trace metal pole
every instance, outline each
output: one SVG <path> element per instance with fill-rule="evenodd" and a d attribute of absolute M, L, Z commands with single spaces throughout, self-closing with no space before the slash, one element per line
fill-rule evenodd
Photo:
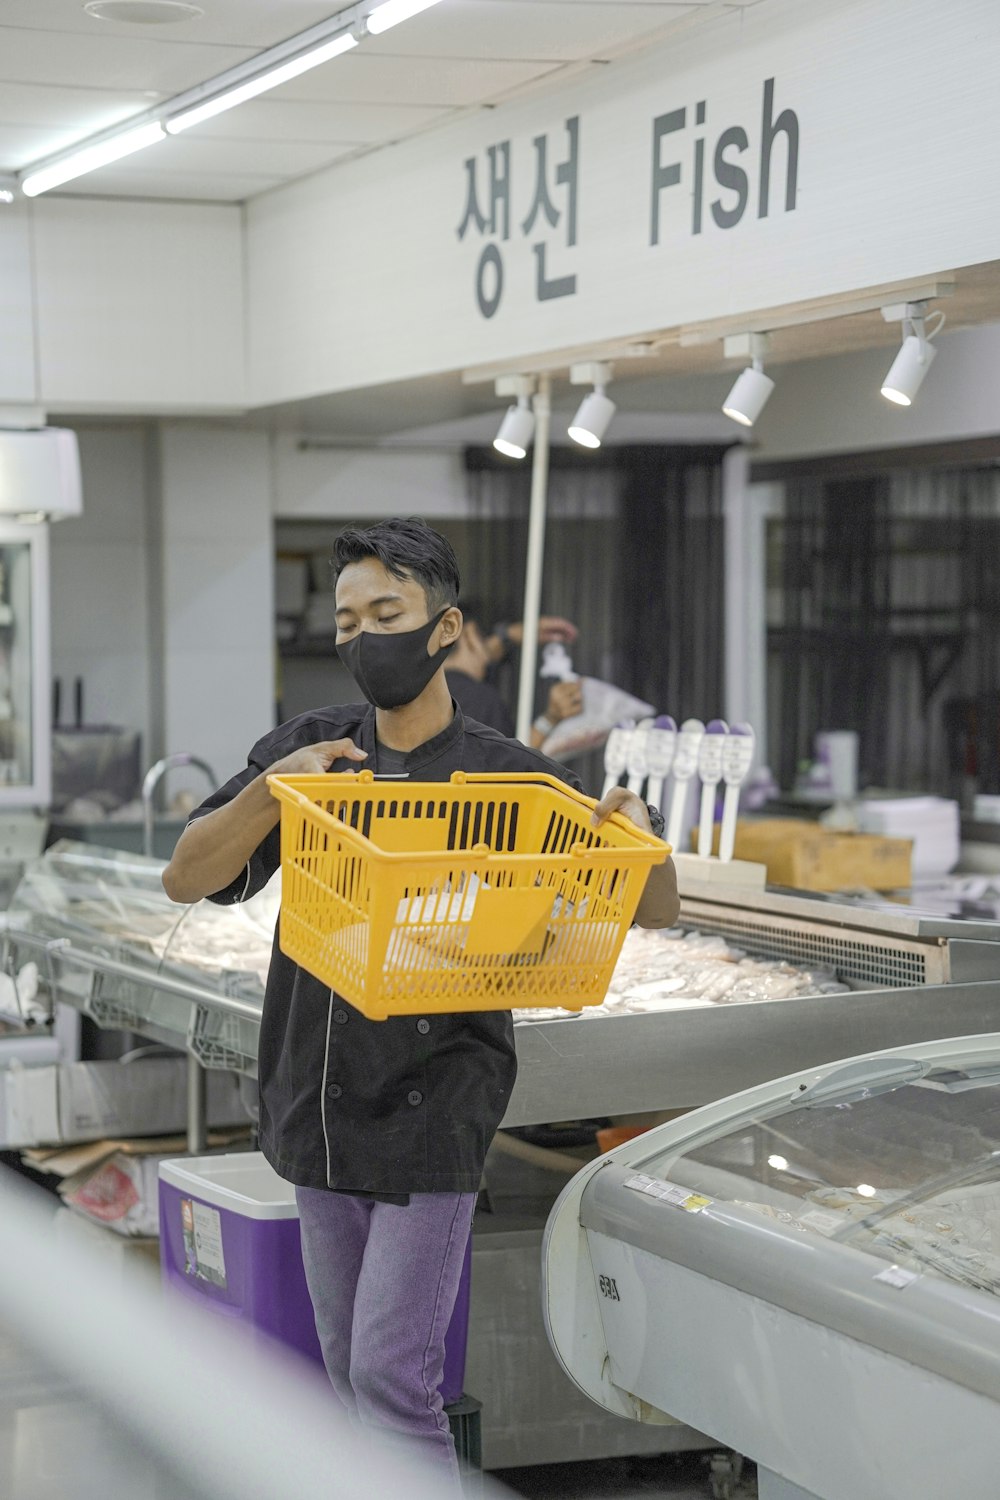
<path fill-rule="evenodd" d="M 207 1075 L 197 1058 L 188 1054 L 188 1088 L 187 1103 L 188 1107 L 187 1146 L 190 1155 L 203 1155 L 207 1145 Z"/>
<path fill-rule="evenodd" d="M 551 393 L 550 376 L 539 375 L 538 388 L 533 400 L 536 421 L 534 438 L 528 544 L 523 610 L 523 631 L 516 725 L 517 738 L 528 744 L 533 717 L 538 647 L 538 623 L 540 614 L 550 443 Z"/>

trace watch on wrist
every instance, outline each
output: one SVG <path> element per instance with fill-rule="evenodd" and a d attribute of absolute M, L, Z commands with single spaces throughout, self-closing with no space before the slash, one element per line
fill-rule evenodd
<path fill-rule="evenodd" d="M 650 804 L 646 804 L 652 832 L 655 837 L 662 839 L 665 831 L 665 819 L 660 809 Z"/>
<path fill-rule="evenodd" d="M 533 722 L 532 728 L 544 737 L 548 737 L 554 731 L 555 724 L 548 716 L 543 714 L 537 717 Z"/>

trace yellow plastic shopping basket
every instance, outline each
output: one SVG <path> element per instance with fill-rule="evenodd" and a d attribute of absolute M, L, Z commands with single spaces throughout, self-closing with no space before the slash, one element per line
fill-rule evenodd
<path fill-rule="evenodd" d="M 594 830 L 589 821 L 596 803 L 550 776 L 454 773 L 449 783 L 388 783 L 362 773 L 267 777 L 271 791 L 281 802 L 282 900 L 279 941 L 283 952 L 374 1020 L 393 1015 L 558 1006 L 576 1009 L 601 1002 L 651 867 L 667 858 L 668 846 L 618 814 Z"/>

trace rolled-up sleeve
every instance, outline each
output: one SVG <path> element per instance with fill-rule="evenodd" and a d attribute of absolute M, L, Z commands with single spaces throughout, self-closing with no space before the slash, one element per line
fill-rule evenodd
<path fill-rule="evenodd" d="M 276 825 L 253 853 L 243 870 L 228 886 L 209 895 L 207 899 L 219 905 L 235 904 L 249 899 L 265 887 L 280 865 L 280 825 Z M 198 819 L 227 805 L 247 786 L 265 771 L 265 767 L 256 760 L 252 750 L 246 769 L 239 772 L 192 811 L 188 819 L 188 826 Z"/>

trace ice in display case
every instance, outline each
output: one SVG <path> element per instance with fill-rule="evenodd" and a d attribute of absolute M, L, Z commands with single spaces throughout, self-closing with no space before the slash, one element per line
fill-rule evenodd
<path fill-rule="evenodd" d="M 565 1371 L 599 1405 L 642 1421 L 682 1420 L 759 1462 L 761 1500 L 940 1500 L 949 1494 L 993 1494 L 1000 1465 L 1000 1034 L 990 1034 L 877 1053 L 778 1080 L 665 1124 L 584 1169 L 565 1189 L 550 1216 L 545 1237 L 544 1295 L 548 1337 Z"/>

